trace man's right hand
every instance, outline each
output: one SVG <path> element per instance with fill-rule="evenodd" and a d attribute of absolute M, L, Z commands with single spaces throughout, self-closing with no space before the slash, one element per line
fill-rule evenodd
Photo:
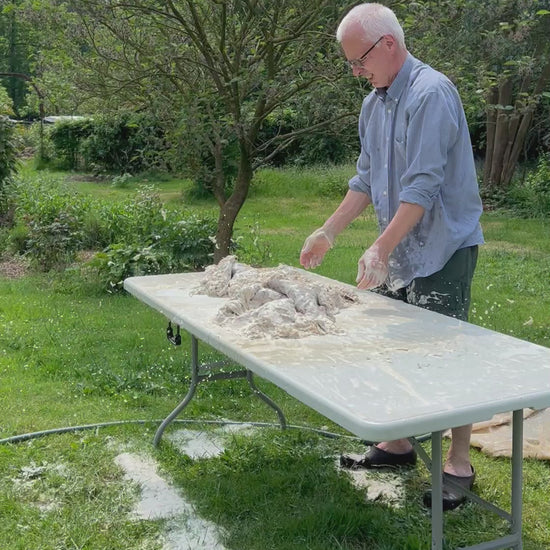
<path fill-rule="evenodd" d="M 319 228 L 310 235 L 306 240 L 300 254 L 300 264 L 307 269 L 314 268 L 320 265 L 327 251 L 332 247 L 334 239 L 325 229 Z"/>

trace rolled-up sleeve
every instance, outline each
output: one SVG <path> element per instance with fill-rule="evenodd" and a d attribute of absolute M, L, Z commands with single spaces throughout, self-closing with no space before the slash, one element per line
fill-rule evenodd
<path fill-rule="evenodd" d="M 444 178 L 448 152 L 457 139 L 459 127 L 458 114 L 455 107 L 456 99 L 452 97 L 453 91 L 449 86 L 444 92 L 429 91 L 425 93 L 420 101 L 416 103 L 414 112 L 409 113 L 409 120 L 407 132 L 406 168 L 400 179 L 401 187 L 399 198 L 400 202 L 417 204 L 429 211 L 440 192 Z"/>

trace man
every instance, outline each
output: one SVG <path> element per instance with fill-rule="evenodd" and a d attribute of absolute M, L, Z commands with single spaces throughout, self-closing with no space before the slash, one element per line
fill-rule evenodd
<path fill-rule="evenodd" d="M 361 148 L 356 175 L 350 180 L 347 194 L 332 216 L 306 240 L 300 256 L 300 263 L 307 269 L 318 266 L 340 232 L 370 204 L 374 206 L 381 234 L 358 261 L 357 288 L 371 289 L 418 306 L 467 321 L 470 298 L 470 287 L 477 258 L 477 245 L 484 243 L 479 221 L 482 210 L 468 129 L 463 108 L 455 87 L 445 76 L 413 57 L 406 49 L 402 28 L 391 10 L 379 4 L 368 3 L 355 6 L 344 18 L 337 29 L 337 37 L 355 76 L 365 77 L 375 89 L 363 100 L 359 123 Z M 470 489 L 473 484 L 475 475 L 469 459 L 470 425 L 453 429 L 451 445 L 444 465 L 443 484 L 443 506 L 445 510 L 455 508 L 465 500 L 447 484 L 450 479 Z M 342 466 L 354 468 L 369 468 L 385 466 L 413 466 L 416 462 L 416 453 L 407 438 L 373 445 L 360 461 L 344 454 L 341 459 Z M 431 492 L 424 495 L 424 503 L 431 507 Z"/>

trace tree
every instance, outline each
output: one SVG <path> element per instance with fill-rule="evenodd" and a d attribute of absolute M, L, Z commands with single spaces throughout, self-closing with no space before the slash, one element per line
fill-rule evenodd
<path fill-rule="evenodd" d="M 304 128 L 261 139 L 261 129 L 267 118 L 290 101 L 314 88 L 335 87 L 344 72 L 335 69 L 334 60 L 339 57 L 333 34 L 340 14 L 339 4 L 328 0 L 280 0 L 219 0 L 215 1 L 169 0 L 136 0 L 129 2 L 114 0 L 81 0 L 72 4 L 72 10 L 80 19 L 72 34 L 82 60 L 83 72 L 105 98 L 106 90 L 134 99 L 146 96 L 148 86 L 156 93 L 163 93 L 173 98 L 177 92 L 184 99 L 176 103 L 186 123 L 189 149 L 200 160 L 201 170 L 207 169 L 206 182 L 216 199 L 220 208 L 214 262 L 228 254 L 235 220 L 247 197 L 254 170 L 288 146 L 300 133 L 311 132 L 312 128 Z M 350 116 L 350 111 L 337 113 L 334 119 Z M 316 130 L 332 121 L 326 120 L 316 124 Z"/>
<path fill-rule="evenodd" d="M 20 30 L 16 15 L 14 10 L 9 10 L 5 5 L 0 11 L 0 71 L 12 73 L 19 72 L 27 72 L 28 66 L 25 61 L 25 57 L 21 43 Z M 18 112 L 25 105 L 25 97 L 26 91 L 24 82 L 11 79 L 7 79 L 2 81 L 10 96 L 16 112 Z"/>
<path fill-rule="evenodd" d="M 36 88 L 35 79 L 37 54 L 40 50 L 38 39 L 40 35 L 40 30 L 36 28 L 25 18 L 20 16 L 20 9 L 23 4 L 22 0 L 3 2 L 0 11 L 0 76 L 13 102 L 14 114 L 20 117 L 28 114 L 28 85 L 35 88 L 39 95 L 35 97 L 35 104 L 40 106 L 40 91 Z"/>
<path fill-rule="evenodd" d="M 533 49 L 518 59 L 510 57 L 500 63 L 488 95 L 487 105 L 487 136 L 484 172 L 484 183 L 489 188 L 507 188 L 510 184 L 537 110 L 544 93 L 550 95 L 547 88 L 550 81 L 550 44 L 548 40 L 548 28 L 550 28 L 550 10 L 539 10 L 534 13 L 522 13 L 520 18 L 502 25 L 504 34 L 515 46 L 518 42 L 518 38 L 527 39 Z"/>
<path fill-rule="evenodd" d="M 267 141 L 260 140 L 262 125 L 268 116 L 297 96 L 307 93 L 312 87 L 335 86 L 337 78 L 332 55 L 335 51 L 333 34 L 339 11 L 336 2 L 325 0 L 294 1 L 244 0 L 194 1 L 190 0 L 136 1 L 130 2 L 83 0 L 74 6 L 80 17 L 87 44 L 93 49 L 98 72 L 110 87 L 115 83 L 125 91 L 159 78 L 163 87 L 178 91 L 185 100 L 182 110 L 187 121 L 186 130 L 193 135 L 187 142 L 206 174 L 206 182 L 220 206 L 214 262 L 229 254 L 234 223 L 248 193 L 254 170 L 294 140 L 298 132 L 294 131 L 274 136 Z M 101 46 L 107 43 L 112 45 L 107 49 Z"/>
<path fill-rule="evenodd" d="M 14 137 L 14 132 L 13 123 L 5 116 L 0 113 L 0 227 L 9 221 L 7 214 L 9 209 L 9 200 L 6 191 L 8 185 L 17 168 L 17 149 Z"/>
<path fill-rule="evenodd" d="M 411 40 L 413 53 L 444 72 L 456 83 L 464 101 L 469 124 L 476 149 L 485 150 L 484 183 L 488 193 L 507 187 L 510 183 L 520 156 L 537 115 L 550 133 L 548 110 L 544 114 L 541 102 L 550 82 L 550 46 L 548 30 L 550 26 L 550 2 L 546 0 L 487 0 L 481 3 L 476 0 L 420 0 L 409 5 L 403 13 L 406 31 Z"/>

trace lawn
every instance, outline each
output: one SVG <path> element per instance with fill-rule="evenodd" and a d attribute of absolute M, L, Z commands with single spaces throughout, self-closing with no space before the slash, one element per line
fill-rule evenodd
<path fill-rule="evenodd" d="M 153 454 L 169 477 L 192 501 L 201 514 L 225 528 L 228 550 L 272 549 L 419 550 L 429 549 L 430 518 L 419 504 L 428 482 L 428 472 L 421 466 L 403 478 L 407 499 L 401 509 L 364 501 L 363 494 L 334 468 L 334 457 L 343 450 L 363 448 L 348 438 L 326 439 L 307 429 L 283 431 L 268 427 L 252 437 L 235 436 L 221 457 L 194 461 L 179 453 L 166 441 L 155 452 L 150 443 L 158 421 L 167 415 L 186 390 L 189 357 L 187 336 L 181 349 L 172 347 L 164 337 L 165 319 L 130 296 L 106 294 L 91 281 L 82 279 L 78 268 L 59 273 L 29 273 L 17 278 L 0 277 L 0 439 L 50 428 L 128 420 L 128 424 L 49 436 L 0 447 L 0 549 L 160 549 L 164 521 L 130 521 L 128 514 L 136 497 L 136 487 L 129 486 L 112 460 L 123 448 Z M 487 244 L 481 248 L 473 291 L 471 322 L 550 347 L 550 223 L 545 220 L 521 220 L 499 211 L 484 213 L 482 222 Z M 237 222 L 236 235 L 246 256 L 262 259 L 264 265 L 298 265 L 298 254 L 304 239 L 330 215 L 339 201 L 335 189 L 353 170 L 352 165 L 339 168 L 302 170 L 265 170 L 259 173 Z M 202 385 L 184 415 L 197 421 L 224 418 L 276 422 L 274 412 L 251 396 L 245 382 L 234 380 Z M 526 459 L 524 493 L 524 550 L 550 549 L 550 463 Z M 86 181 L 58 173 L 77 192 L 116 201 L 133 193 L 142 185 L 155 184 L 166 203 L 205 212 L 217 212 L 214 201 L 189 199 L 189 181 L 154 177 L 135 179 L 118 188 L 107 181 Z M 354 284 L 357 259 L 376 235 L 375 217 L 368 211 L 342 234 L 318 272 L 334 279 Z M 446 516 L 447 549 L 506 533 L 501 520 L 471 504 Z M 510 470 L 508 459 L 494 459 L 472 450 L 472 459 L 478 473 L 477 493 L 503 507 L 508 507 Z M 342 430 L 267 382 L 259 382 L 260 387 L 281 405 L 291 424 L 327 429 L 346 436 Z M 203 358 L 219 358 L 212 350 L 202 347 Z M 32 183 L 33 171 L 24 174 Z"/>

